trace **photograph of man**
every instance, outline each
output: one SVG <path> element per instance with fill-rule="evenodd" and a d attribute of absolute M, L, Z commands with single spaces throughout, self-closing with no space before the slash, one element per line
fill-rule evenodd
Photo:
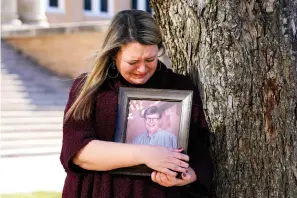
<path fill-rule="evenodd" d="M 151 106 L 146 109 L 143 114 L 146 131 L 137 136 L 133 139 L 133 144 L 138 144 L 155 145 L 164 146 L 170 148 L 177 148 L 177 137 L 172 133 L 164 130 L 160 128 L 162 114 L 156 106 Z"/>

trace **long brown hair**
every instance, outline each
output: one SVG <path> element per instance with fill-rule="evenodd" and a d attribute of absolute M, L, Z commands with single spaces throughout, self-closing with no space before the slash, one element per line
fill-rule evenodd
<path fill-rule="evenodd" d="M 65 121 L 71 116 L 77 120 L 83 120 L 90 117 L 92 110 L 92 108 L 97 92 L 107 77 L 108 67 L 111 60 L 117 53 L 119 51 L 120 47 L 130 42 L 138 42 L 144 45 L 158 45 L 159 49 L 162 48 L 162 36 L 159 28 L 152 16 L 147 12 L 139 10 L 125 10 L 118 13 L 114 16 L 108 29 L 101 49 L 96 53 L 94 55 L 92 66 L 92 70 L 88 74 L 83 84 L 81 85 L 79 94 L 71 106 L 66 113 L 64 121 Z"/>

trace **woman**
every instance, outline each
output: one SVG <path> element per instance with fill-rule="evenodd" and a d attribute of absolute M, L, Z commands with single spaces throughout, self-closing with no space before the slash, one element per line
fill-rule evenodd
<path fill-rule="evenodd" d="M 184 197 L 198 193 L 205 195 L 209 193 L 212 174 L 212 165 L 208 150 L 208 134 L 203 115 L 199 93 L 195 91 L 191 128 L 189 142 L 188 155 L 182 154 L 182 149 L 171 149 L 161 146 L 126 144 L 112 142 L 115 129 L 119 87 L 128 87 L 191 90 L 196 90 L 188 78 L 174 73 L 165 66 L 157 59 L 162 46 L 162 38 L 159 28 L 151 15 L 143 11 L 133 10 L 126 10 L 118 13 L 113 19 L 100 51 L 95 57 L 94 66 L 91 72 L 87 74 L 83 74 L 73 82 L 65 112 L 63 128 L 63 142 L 60 160 L 67 174 L 63 191 L 63 197 L 72 198 L 76 197 L 133 198 L 146 197 L 150 198 L 175 197 Z M 150 177 L 118 175 L 110 175 L 109 171 L 117 168 L 133 166 L 143 164 L 155 170 Z M 182 179 L 175 178 L 178 172 L 182 173 Z"/>

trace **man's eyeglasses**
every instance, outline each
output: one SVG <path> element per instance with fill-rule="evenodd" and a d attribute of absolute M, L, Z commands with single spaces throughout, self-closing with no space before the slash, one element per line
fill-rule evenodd
<path fill-rule="evenodd" d="M 154 122 L 160 119 L 161 118 L 145 118 L 145 121 L 149 121 L 150 122 L 154 121 Z"/>

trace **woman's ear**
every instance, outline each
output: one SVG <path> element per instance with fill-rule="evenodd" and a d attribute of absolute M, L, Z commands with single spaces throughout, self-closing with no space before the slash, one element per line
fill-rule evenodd
<path fill-rule="evenodd" d="M 115 62 L 116 62 L 117 55 L 119 50 L 117 49 L 118 50 L 113 50 L 113 51 L 110 55 L 111 59 Z"/>
<path fill-rule="evenodd" d="M 111 58 L 115 63 L 116 61 L 116 55 L 112 55 Z"/>

